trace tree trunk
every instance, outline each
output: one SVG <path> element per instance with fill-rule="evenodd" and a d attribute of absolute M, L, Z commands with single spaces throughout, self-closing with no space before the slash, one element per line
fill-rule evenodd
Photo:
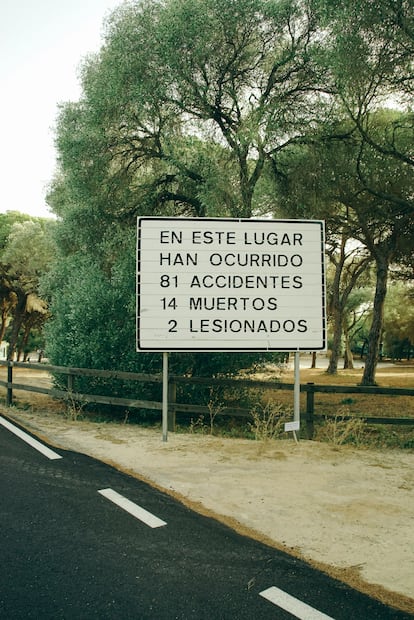
<path fill-rule="evenodd" d="M 350 345 L 349 332 L 348 324 L 345 318 L 343 325 L 343 331 L 345 344 L 344 345 L 344 364 L 343 369 L 354 369 L 353 360 L 353 356 Z"/>
<path fill-rule="evenodd" d="M 250 169 L 252 160 L 249 157 L 249 151 L 247 147 L 238 145 L 237 150 L 240 171 L 239 176 L 240 190 L 242 202 L 237 217 L 250 218 L 252 215 L 252 204 L 254 192 L 257 184 L 262 174 L 265 161 L 265 157 L 262 149 L 259 149 L 258 157 L 252 171 Z"/>
<path fill-rule="evenodd" d="M 338 363 L 340 350 L 341 346 L 342 328 L 341 314 L 339 306 L 339 299 L 337 304 L 335 301 L 333 304 L 333 337 L 331 353 L 327 370 L 327 374 L 336 374 L 338 369 Z"/>
<path fill-rule="evenodd" d="M 342 312 L 340 286 L 341 282 L 341 275 L 342 275 L 345 262 L 345 248 L 346 240 L 344 235 L 342 235 L 339 250 L 339 256 L 337 261 L 332 254 L 331 261 L 335 267 L 334 278 L 332 284 L 332 288 L 330 304 L 330 309 L 333 321 L 333 338 L 330 357 L 327 372 L 329 374 L 336 374 L 338 369 L 338 362 L 341 344 L 342 332 Z"/>
<path fill-rule="evenodd" d="M 375 375 L 382 333 L 384 305 L 387 289 L 388 267 L 388 256 L 383 255 L 379 252 L 376 256 L 376 286 L 373 309 L 373 318 L 368 338 L 368 348 L 363 376 L 362 378 L 361 385 L 375 385 Z"/>
<path fill-rule="evenodd" d="M 24 333 L 19 349 L 18 356 L 19 360 L 22 354 L 23 354 L 23 362 L 26 362 L 28 353 L 26 349 L 30 334 L 32 325 L 31 326 L 32 322 L 29 318 L 25 326 Z"/>
<path fill-rule="evenodd" d="M 8 360 L 12 362 L 16 351 L 16 349 L 19 335 L 24 318 L 27 296 L 25 292 L 19 291 L 18 296 L 18 300 L 14 310 L 14 315 L 10 339 L 10 344 L 8 354 Z"/>
<path fill-rule="evenodd" d="M 1 317 L 0 334 L 0 341 L 1 343 L 4 339 L 5 331 L 6 333 L 8 314 L 8 310 L 3 309 L 1 313 Z"/>
<path fill-rule="evenodd" d="M 345 347 L 344 360 L 344 364 L 343 368 L 346 369 L 352 369 L 354 368 L 353 359 L 353 355 L 349 345 L 349 341 L 347 339 Z"/>

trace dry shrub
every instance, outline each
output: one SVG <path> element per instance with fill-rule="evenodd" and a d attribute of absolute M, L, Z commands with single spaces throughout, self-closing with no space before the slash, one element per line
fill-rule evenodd
<path fill-rule="evenodd" d="M 331 443 L 338 446 L 349 443 L 359 446 L 363 443 L 366 426 L 363 418 L 348 418 L 349 414 L 349 409 L 345 407 L 341 407 L 338 412 L 334 417 L 325 417 L 325 421 L 317 430 L 315 440 Z"/>
<path fill-rule="evenodd" d="M 83 413 L 86 406 L 87 402 L 82 400 L 80 397 L 71 390 L 66 390 L 66 396 L 64 400 L 66 407 L 65 415 L 68 419 L 72 421 L 76 421 L 83 418 Z"/>
<path fill-rule="evenodd" d="M 255 440 L 264 441 L 280 438 L 284 432 L 284 424 L 291 419 L 292 413 L 285 408 L 282 404 L 273 402 L 269 400 L 267 402 L 258 404 L 252 409 L 251 414 L 253 421 L 249 423 L 249 430 L 254 433 Z"/>
<path fill-rule="evenodd" d="M 199 433 L 201 434 L 205 434 L 208 427 L 205 423 L 204 421 L 204 417 L 205 416 L 201 415 L 196 419 L 192 418 L 191 417 L 189 427 L 188 429 L 191 434 Z"/>
<path fill-rule="evenodd" d="M 223 403 L 218 402 L 213 399 L 212 399 L 208 402 L 209 418 L 210 434 L 213 435 L 214 433 L 214 425 L 216 416 L 222 413 L 224 407 Z"/>

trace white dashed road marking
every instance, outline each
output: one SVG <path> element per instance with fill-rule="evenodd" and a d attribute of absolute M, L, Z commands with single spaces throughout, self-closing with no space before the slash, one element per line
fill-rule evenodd
<path fill-rule="evenodd" d="M 300 620 L 334 620 L 333 618 L 315 609 L 276 587 L 273 586 L 261 592 L 259 595 L 291 614 Z"/>
<path fill-rule="evenodd" d="M 63 458 L 58 454 L 41 443 L 8 421 L 2 417 L 0 417 L 0 423 L 7 429 L 24 441 L 29 445 L 34 448 L 40 452 L 45 456 L 51 460 Z"/>
<path fill-rule="evenodd" d="M 166 522 L 160 519 L 151 513 L 129 500 L 110 488 L 97 491 L 102 495 L 147 525 L 152 528 L 157 528 L 166 525 Z"/>

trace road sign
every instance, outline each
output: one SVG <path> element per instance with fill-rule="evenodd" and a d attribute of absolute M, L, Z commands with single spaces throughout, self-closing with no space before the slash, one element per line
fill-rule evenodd
<path fill-rule="evenodd" d="M 137 238 L 137 351 L 266 351 L 321 350 L 326 349 L 324 241 L 324 222 L 314 220 L 276 220 L 142 217 L 138 219 Z"/>

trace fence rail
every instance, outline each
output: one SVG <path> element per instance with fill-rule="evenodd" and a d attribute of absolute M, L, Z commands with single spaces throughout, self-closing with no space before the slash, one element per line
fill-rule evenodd
<path fill-rule="evenodd" d="M 162 383 L 162 374 L 149 374 L 56 366 L 36 363 L 0 361 L 0 367 L 7 367 L 7 381 L 0 380 L 0 386 L 6 387 L 6 406 L 13 405 L 13 390 L 28 391 L 48 395 L 54 398 L 75 402 L 100 404 L 130 408 L 148 409 L 162 412 L 162 402 L 82 393 L 74 391 L 74 380 L 76 376 L 87 376 L 126 380 L 138 383 Z M 176 413 L 209 414 L 210 410 L 208 406 L 180 403 L 176 402 L 177 384 L 203 385 L 209 387 L 249 388 L 293 391 L 294 385 L 290 383 L 244 379 L 227 379 L 199 378 L 170 375 L 168 383 L 169 394 L 168 429 L 174 431 Z M 320 385 L 312 383 L 300 384 L 300 391 L 306 394 L 306 411 L 300 414 L 306 423 L 308 437 L 312 438 L 315 419 L 336 416 L 315 413 L 315 402 L 314 398 L 316 393 L 365 394 L 376 395 L 414 396 L 414 389 L 371 386 Z M 13 380 L 13 368 L 40 370 L 53 374 L 67 375 L 67 383 L 64 389 L 42 387 L 37 385 L 17 383 Z M 366 424 L 409 425 L 414 426 L 414 417 L 381 417 L 346 415 L 340 415 L 341 419 L 353 419 L 360 416 Z M 223 407 L 219 414 L 242 417 L 251 417 L 251 412 L 247 408 Z"/>

